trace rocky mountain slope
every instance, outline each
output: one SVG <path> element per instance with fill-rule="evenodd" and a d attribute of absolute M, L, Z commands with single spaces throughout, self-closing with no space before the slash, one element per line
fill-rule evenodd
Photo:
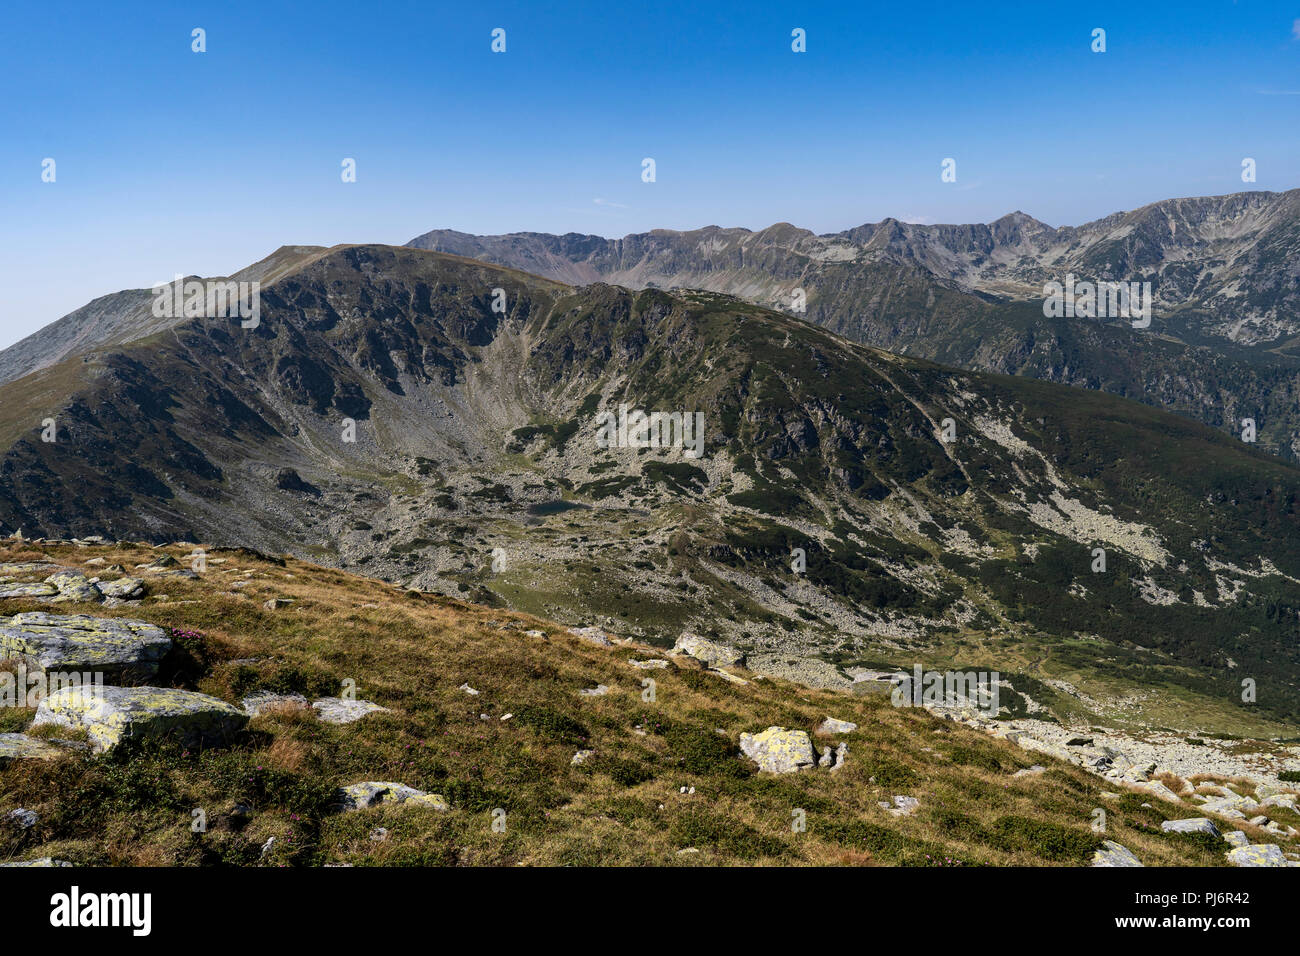
<path fill-rule="evenodd" d="M 245 330 L 236 319 L 188 319 L 160 331 L 148 323 L 0 387 L 0 525 L 34 535 L 210 540 L 311 557 L 410 585 L 670 644 L 686 629 L 742 646 L 756 669 L 828 687 L 848 687 L 860 668 L 931 663 L 1023 674 L 1010 713 L 1117 713 L 1152 725 L 1285 735 L 1300 708 L 1300 653 L 1294 640 L 1300 597 L 1300 471 L 1216 431 L 1126 401 L 1023 379 L 967 373 L 854 345 L 815 325 L 714 293 L 635 292 L 598 283 L 579 289 L 461 257 L 403 248 L 351 246 L 294 253 L 297 262 L 263 289 L 261 325 Z M 623 407 L 703 417 L 699 458 L 681 448 L 602 447 L 598 415 Z M 1242 700 L 1242 678 L 1256 682 L 1257 700 Z M 42 441 L 43 421 L 54 420 L 56 441 Z"/>
<path fill-rule="evenodd" d="M 715 227 L 683 232 L 661 230 L 614 239 L 583 235 L 517 234 L 479 237 L 440 229 L 418 236 L 409 245 L 484 259 L 571 283 L 605 281 L 634 288 L 694 288 L 730 293 L 767 307 L 791 312 L 796 288 L 805 293 L 804 316 L 857 342 L 968 368 L 1018 374 L 1120 394 L 1236 432 L 1243 417 L 1256 418 L 1262 445 L 1288 457 L 1300 455 L 1300 371 L 1295 350 L 1300 330 L 1300 190 L 1163 201 L 1076 227 L 1053 228 L 1018 212 L 986 225 L 917 225 L 890 219 L 822 237 L 784 223 L 756 232 Z M 1124 320 L 1046 318 L 1042 313 L 1043 283 L 1064 280 L 1068 273 L 1082 280 L 1150 281 L 1155 298 L 1151 328 L 1135 330 Z"/>
<path fill-rule="evenodd" d="M 1226 766 L 1234 741 L 1202 741 L 1202 767 L 1171 772 L 1164 759 L 1128 761 L 1113 740 L 1040 740 L 1007 724 L 993 732 L 961 713 L 892 706 L 887 696 L 811 689 L 733 666 L 711 668 L 689 653 L 663 651 L 599 629 L 572 630 L 552 622 L 420 593 L 308 563 L 198 543 L 153 547 L 132 542 L 32 541 L 0 539 L 0 576 L 42 593 L 0 598 L 0 635 L 38 647 L 47 668 L 105 651 L 144 666 L 122 669 L 88 709 L 70 688 L 0 708 L 0 864 L 297 866 L 382 865 L 660 865 L 1153 866 L 1296 865 L 1297 786 L 1279 779 L 1300 765 L 1297 747 L 1255 741 Z M 26 659 L 0 665 L 0 694 L 13 690 L 16 667 L 37 665 Z M 88 637 L 72 645 L 55 639 L 59 623 Z"/>

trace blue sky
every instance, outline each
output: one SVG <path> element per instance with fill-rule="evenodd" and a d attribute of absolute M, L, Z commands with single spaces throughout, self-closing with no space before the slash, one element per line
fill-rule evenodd
<path fill-rule="evenodd" d="M 1018 208 L 1054 225 L 1075 224 L 1166 197 L 1300 187 L 1300 2 L 974 3 L 564 2 L 530 3 L 228 2 L 210 4 L 56 3 L 9 5 L 0 35 L 0 346 L 7 345 L 99 295 L 184 274 L 227 274 L 287 243 L 402 242 L 435 227 L 485 233 L 527 230 L 607 235 L 714 224 L 758 228 L 783 220 L 824 233 L 891 216 L 926 222 L 988 221 Z M 1257 183 L 1242 184 L 1239 165 L 1247 155 L 1257 160 Z M 941 183 L 940 164 L 948 156 L 957 161 L 957 182 Z M 807 53 L 791 52 L 791 30 L 806 29 Z M 491 53 L 491 30 L 506 29 L 506 53 Z M 656 159 L 657 182 L 641 182 L 642 158 Z M 194 27 L 206 29 L 207 53 L 190 51 Z M 357 160 L 357 182 L 340 181 L 343 158 Z M 1092 30 L 1106 29 L 1107 52 L 1091 52 Z M 41 182 L 42 159 L 56 161 L 56 182 Z"/>

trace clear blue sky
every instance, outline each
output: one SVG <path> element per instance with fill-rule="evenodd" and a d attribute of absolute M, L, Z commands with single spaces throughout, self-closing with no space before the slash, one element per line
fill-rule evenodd
<path fill-rule="evenodd" d="M 889 216 L 927 222 L 988 221 L 1017 208 L 1055 225 L 1075 224 L 1163 198 L 1300 186 L 1300 0 L 1286 2 L 954 3 L 591 2 L 477 3 L 225 2 L 208 4 L 78 3 L 8 4 L 0 32 L 0 347 L 102 294 L 185 274 L 227 274 L 286 243 L 403 242 L 426 230 L 589 232 L 605 235 L 716 224 L 758 228 L 783 220 L 826 233 Z M 1239 163 L 1248 155 L 1258 162 L 1258 182 L 1242 184 Z M 340 182 L 340 162 L 356 158 L 358 182 Z M 944 157 L 957 160 L 957 183 L 939 181 Z M 657 160 L 657 183 L 641 182 L 642 158 Z M 207 53 L 190 52 L 194 27 L 207 30 Z M 492 54 L 490 32 L 506 29 L 507 53 Z M 794 27 L 807 30 L 807 53 L 790 51 Z M 1089 49 L 1095 27 L 1107 30 L 1107 53 Z M 41 183 L 41 162 L 56 160 L 57 182 Z"/>

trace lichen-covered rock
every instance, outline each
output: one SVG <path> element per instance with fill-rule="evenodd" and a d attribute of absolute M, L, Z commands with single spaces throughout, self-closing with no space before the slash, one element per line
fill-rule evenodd
<path fill-rule="evenodd" d="M 758 765 L 760 770 L 776 773 L 788 773 L 815 766 L 816 760 L 811 741 L 807 732 L 773 726 L 757 734 L 742 734 L 740 740 L 740 751 Z"/>
<path fill-rule="evenodd" d="M 727 645 L 688 633 L 683 633 L 676 641 L 673 652 L 682 653 L 694 658 L 713 668 L 743 664 L 745 660 L 744 653 Z"/>
<path fill-rule="evenodd" d="M 441 795 L 427 793 L 399 783 L 376 781 L 367 781 L 341 788 L 338 793 L 338 807 L 344 811 L 354 811 L 384 805 L 415 805 L 428 806 L 440 811 L 450 810 L 448 803 Z"/>
<path fill-rule="evenodd" d="M 32 860 L 0 863 L 0 867 L 73 867 L 73 863 L 47 857 L 43 857 Z"/>
<path fill-rule="evenodd" d="M 1144 866 L 1131 851 L 1117 842 L 1106 840 L 1094 854 L 1091 866 L 1096 867 L 1140 867 Z"/>
<path fill-rule="evenodd" d="M 146 596 L 148 589 L 147 584 L 140 578 L 125 576 L 111 582 L 98 582 L 97 587 L 106 598 L 116 598 L 122 600 L 137 600 Z"/>
<path fill-rule="evenodd" d="M 268 692 L 259 692 L 242 699 L 241 704 L 244 711 L 251 717 L 256 717 L 269 710 L 284 707 L 297 707 L 306 708 L 310 706 L 309 702 L 306 697 L 296 694 L 279 694 Z"/>
<path fill-rule="evenodd" d="M 857 729 L 858 725 L 852 722 L 840 720 L 832 717 L 827 717 L 817 729 L 819 733 L 828 734 L 833 734 L 850 733 Z"/>
<path fill-rule="evenodd" d="M 348 724 L 375 712 L 387 712 L 388 708 L 366 700 L 335 698 L 320 698 L 312 703 L 312 707 L 323 722 L 334 724 Z"/>
<path fill-rule="evenodd" d="M 1202 817 L 1196 818 L 1164 821 L 1161 825 L 1162 830 L 1166 832 L 1185 833 L 1204 833 L 1216 837 L 1221 836 L 1221 832 L 1211 819 Z"/>
<path fill-rule="evenodd" d="M 1181 798 L 1162 782 L 1153 780 L 1141 785 L 1140 789 L 1152 794 L 1166 801 L 1181 803 Z"/>
<path fill-rule="evenodd" d="M 172 646 L 172 640 L 162 629 L 142 621 L 81 615 L 54 615 L 43 612 L 28 612 L 0 619 L 0 657 L 20 658 L 30 666 L 49 672 L 93 672 L 106 681 L 128 683 L 148 679 L 157 673 L 160 662 Z"/>
<path fill-rule="evenodd" d="M 1244 847 L 1250 845 L 1249 837 L 1242 830 L 1237 830 L 1224 834 L 1223 839 L 1233 847 Z"/>
<path fill-rule="evenodd" d="M 663 659 L 651 659 L 643 660 L 629 659 L 628 664 L 633 667 L 639 669 L 665 669 L 670 666 L 670 662 Z"/>
<path fill-rule="evenodd" d="M 59 748 L 42 739 L 33 737 L 20 733 L 0 733 L 0 769 L 6 766 L 14 759 L 53 759 L 59 756 L 61 752 Z"/>
<path fill-rule="evenodd" d="M 33 726 L 51 725 L 85 729 L 95 752 L 104 752 L 127 740 L 156 739 L 173 739 L 188 747 L 214 746 L 227 743 L 247 724 L 249 717 L 243 711 L 220 699 L 191 691 L 152 687 L 124 687 L 107 686 L 100 688 L 64 688 L 44 698 L 40 703 Z"/>
<path fill-rule="evenodd" d="M 0 584 L 0 598 L 49 598 L 58 594 L 58 589 L 54 585 L 42 583 L 10 583 Z"/>
<path fill-rule="evenodd" d="M 69 569 L 62 569 L 45 578 L 45 582 L 56 587 L 59 593 L 50 601 L 67 602 L 76 601 L 101 602 L 104 596 L 97 586 L 88 579 L 82 572 Z"/>
<path fill-rule="evenodd" d="M 603 646 L 613 646 L 614 641 L 611 634 L 596 626 L 585 626 L 587 627 L 571 628 L 570 633 L 586 641 Z"/>
<path fill-rule="evenodd" d="M 1247 846 L 1237 847 L 1227 852 L 1227 860 L 1234 865 L 1242 867 L 1286 867 L 1288 863 L 1281 849 L 1276 844 L 1252 844 Z"/>

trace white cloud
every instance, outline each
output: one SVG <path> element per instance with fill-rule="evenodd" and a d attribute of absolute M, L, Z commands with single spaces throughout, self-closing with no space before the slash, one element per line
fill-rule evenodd
<path fill-rule="evenodd" d="M 596 205 L 622 209 L 628 208 L 626 205 L 605 199 L 601 198 L 596 198 L 592 201 Z"/>
<path fill-rule="evenodd" d="M 1300 39 L 1300 18 L 1297 18 L 1292 25 L 1293 37 L 1296 39 Z"/>

